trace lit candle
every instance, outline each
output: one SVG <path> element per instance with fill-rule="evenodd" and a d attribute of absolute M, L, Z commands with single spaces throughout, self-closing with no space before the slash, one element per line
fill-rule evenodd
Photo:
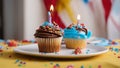
<path fill-rule="evenodd" d="M 80 24 L 80 18 L 81 18 L 79 14 L 77 16 L 77 27 L 79 24 L 84 28 L 85 27 L 83 23 Z"/>
<path fill-rule="evenodd" d="M 54 9 L 53 5 L 50 6 L 50 11 L 48 11 L 48 19 L 51 24 L 52 22 L 52 13 Z"/>
<path fill-rule="evenodd" d="M 77 26 L 80 22 L 80 15 L 78 13 L 77 18 Z"/>
<path fill-rule="evenodd" d="M 54 8 L 54 6 L 52 4 L 50 7 L 50 11 L 53 12 Z"/>

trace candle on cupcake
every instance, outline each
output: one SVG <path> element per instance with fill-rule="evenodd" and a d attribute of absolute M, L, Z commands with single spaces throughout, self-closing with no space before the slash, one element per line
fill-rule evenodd
<path fill-rule="evenodd" d="M 50 6 L 50 11 L 48 11 L 48 19 L 51 24 L 52 22 L 52 13 L 54 9 L 53 5 Z"/>
<path fill-rule="evenodd" d="M 80 15 L 78 13 L 77 18 L 77 24 L 81 23 L 80 22 Z"/>

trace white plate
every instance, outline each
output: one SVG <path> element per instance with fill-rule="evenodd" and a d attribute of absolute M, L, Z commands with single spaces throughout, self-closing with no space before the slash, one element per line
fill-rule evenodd
<path fill-rule="evenodd" d="M 31 45 L 19 46 L 14 49 L 15 54 L 16 53 L 28 55 L 34 56 L 45 57 L 61 58 L 81 58 L 94 56 L 102 54 L 107 52 L 109 50 L 107 48 L 99 46 L 91 45 L 87 45 L 87 48 L 82 50 L 82 54 L 77 55 L 73 54 L 74 49 L 66 49 L 64 44 L 63 43 L 60 51 L 61 52 L 55 53 L 43 53 L 41 52 L 39 53 L 37 44 L 29 44 Z"/>

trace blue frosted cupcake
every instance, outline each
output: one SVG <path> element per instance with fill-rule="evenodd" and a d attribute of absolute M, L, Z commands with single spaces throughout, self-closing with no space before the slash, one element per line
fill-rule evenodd
<path fill-rule="evenodd" d="M 79 25 L 79 24 L 76 25 L 72 24 L 70 25 L 66 28 L 64 30 L 64 35 L 63 35 L 66 46 L 66 48 L 72 49 L 76 49 L 76 48 L 80 47 L 81 49 L 86 48 L 87 42 L 86 44 L 86 39 L 90 38 L 92 34 L 92 32 L 86 28 L 85 28 L 84 24 Z"/>

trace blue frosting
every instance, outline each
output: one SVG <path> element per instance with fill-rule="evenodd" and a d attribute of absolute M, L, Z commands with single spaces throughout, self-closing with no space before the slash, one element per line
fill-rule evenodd
<path fill-rule="evenodd" d="M 48 22 L 48 21 L 45 22 L 41 25 L 44 26 L 51 26 L 52 28 L 53 24 Z"/>
<path fill-rule="evenodd" d="M 91 37 L 92 33 L 90 30 L 86 30 L 88 31 L 86 36 L 85 32 L 76 30 L 75 26 L 70 27 L 72 28 L 66 28 L 64 29 L 64 33 L 63 37 L 66 38 L 79 39 L 87 39 Z M 80 25 L 79 28 L 82 28 Z"/>

